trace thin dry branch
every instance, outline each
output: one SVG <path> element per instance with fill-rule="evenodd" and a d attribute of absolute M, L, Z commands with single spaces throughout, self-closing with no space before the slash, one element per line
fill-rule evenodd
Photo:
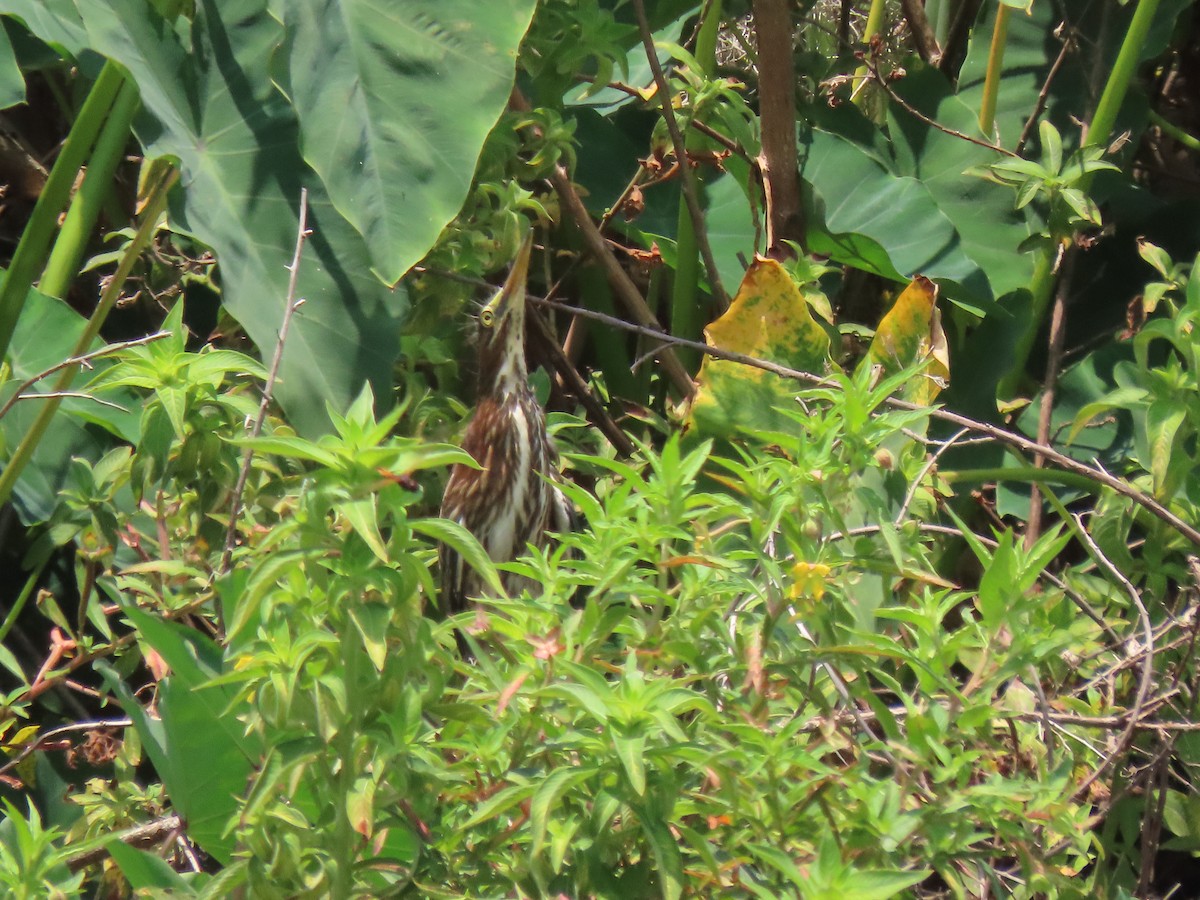
<path fill-rule="evenodd" d="M 650 334 L 663 335 L 662 327 L 627 273 L 611 252 L 570 181 L 565 169 L 560 166 L 551 176 L 551 182 L 558 194 L 564 209 L 576 224 L 592 256 L 601 266 L 617 297 L 630 315 Z M 695 391 L 694 383 L 669 345 L 674 342 L 666 340 L 659 356 L 665 375 L 683 397 L 690 397 Z M 560 309 L 573 314 L 581 314 L 580 308 L 559 304 Z"/>
<path fill-rule="evenodd" d="M 1026 144 L 1032 131 L 1045 108 L 1051 87 L 1059 72 L 1070 50 L 1074 45 L 1074 38 L 1072 33 L 1068 32 L 1062 39 L 1062 46 L 1043 83 L 1033 110 L 1024 125 L 1015 146 L 1015 151 L 1018 155 L 1022 155 Z M 1067 26 L 1064 21 L 1056 30 L 1056 34 Z"/>
<path fill-rule="evenodd" d="M 1057 393 L 1057 383 L 1064 351 L 1066 302 L 1079 250 L 1075 245 L 1067 249 L 1061 265 L 1053 302 L 1048 343 L 1048 358 L 1040 403 L 1036 436 L 1038 443 L 1046 445 L 1050 444 L 1051 421 Z M 1043 492 L 1049 493 L 1048 488 L 1033 484 L 1031 488 L 1029 510 L 1024 544 L 1027 549 L 1032 548 L 1036 542 L 1041 530 L 1043 507 Z M 1044 462 L 1041 453 L 1033 456 L 1033 468 L 1040 468 Z"/>
<path fill-rule="evenodd" d="M 26 391 L 38 382 L 63 369 L 77 365 L 87 368 L 91 361 L 125 349 L 143 345 L 162 339 L 170 335 L 170 332 L 160 331 L 153 334 L 130 340 L 110 344 L 89 353 L 78 356 L 73 356 L 55 365 L 36 374 L 19 385 L 13 394 L 0 409 L 0 419 L 7 413 L 18 400 L 52 396 L 48 394 L 26 395 Z M 59 392 L 56 396 L 67 396 L 66 392 Z"/>
<path fill-rule="evenodd" d="M 38 750 L 43 748 L 57 737 L 68 734 L 105 728 L 124 728 L 132 726 L 132 720 L 128 718 L 107 720 L 99 720 L 71 723 L 48 730 L 38 735 L 37 739 L 23 746 L 19 752 L 0 767 L 0 775 L 5 774 L 15 768 L 30 755 Z"/>
<path fill-rule="evenodd" d="M 1133 707 L 1128 711 L 1129 720 L 1113 749 L 1075 790 L 1075 797 L 1086 796 L 1087 789 L 1108 770 L 1129 747 L 1135 734 L 1135 724 L 1140 718 L 1149 698 L 1154 676 L 1154 631 L 1148 610 L 1138 590 L 1111 560 L 1106 556 L 1087 530 L 1080 515 L 1072 515 L 1076 525 L 1076 531 L 1091 554 L 1127 592 L 1137 613 L 1143 632 L 1142 669 Z"/>
<path fill-rule="evenodd" d="M 541 339 L 555 369 L 569 386 L 589 414 L 593 422 L 606 436 L 621 457 L 630 457 L 635 449 L 633 443 L 611 416 L 600 401 L 593 395 L 587 384 L 556 341 L 547 322 L 537 310 L 531 309 L 530 321 Z"/>
<path fill-rule="evenodd" d="M 879 72 L 877 59 L 870 50 L 863 55 L 863 61 L 875 82 L 882 88 L 889 98 L 908 113 L 926 125 L 946 134 L 1009 157 L 1018 157 L 1015 153 L 1001 146 L 966 134 L 939 123 L 911 105 L 893 89 L 887 76 Z"/>
<path fill-rule="evenodd" d="M 131 846 L 141 848 L 152 846 L 182 831 L 184 826 L 182 818 L 177 815 L 169 815 L 154 821 L 128 829 L 115 835 L 116 839 Z M 68 859 L 67 866 L 72 872 L 77 872 L 106 858 L 110 855 L 106 844 L 80 853 Z"/>
<path fill-rule="evenodd" d="M 719 311 L 729 308 L 730 299 L 722 284 L 712 251 L 693 173 L 688 159 L 685 141 L 674 112 L 670 87 L 659 63 L 643 0 L 634 0 L 634 7 L 639 27 L 641 38 L 656 86 L 666 125 L 674 147 L 676 159 L 680 168 L 682 190 L 692 223 L 697 243 L 707 271 L 709 283 Z"/>
<path fill-rule="evenodd" d="M 295 312 L 305 301 L 295 299 L 298 277 L 304 242 L 311 232 L 307 228 L 308 201 L 306 188 L 301 188 L 299 207 L 299 220 L 294 255 L 289 270 L 290 275 L 283 318 L 257 415 L 248 436 L 255 439 L 260 433 L 269 408 L 282 359 L 286 338 Z M 237 522 L 241 512 L 242 501 L 254 451 L 248 445 L 244 450 L 242 462 L 232 498 L 229 521 L 222 556 L 213 576 L 220 576 L 229 570 L 237 533 Z"/>
<path fill-rule="evenodd" d="M 592 256 L 602 268 L 617 298 L 635 320 L 660 332 L 661 326 L 627 273 L 610 251 L 607 243 L 576 190 L 565 167 L 557 164 L 548 179 L 558 195 L 564 212 L 573 220 Z M 661 352 L 661 362 L 665 375 L 682 397 L 687 398 L 694 394 L 695 384 L 669 346 Z M 514 88 L 510 97 L 510 107 L 520 111 L 530 111 L 529 103 L 519 89 Z M 577 308 L 560 305 L 561 309 L 573 314 L 578 312 Z"/>

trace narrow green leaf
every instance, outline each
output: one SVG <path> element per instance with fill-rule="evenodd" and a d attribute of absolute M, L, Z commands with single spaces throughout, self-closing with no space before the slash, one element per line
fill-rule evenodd
<path fill-rule="evenodd" d="M 684 879 L 683 861 L 677 844 L 666 822 L 643 809 L 639 809 L 639 823 L 654 856 L 661 884 L 662 897 L 666 900 L 677 900 L 683 895 Z"/>
<path fill-rule="evenodd" d="M 388 554 L 378 527 L 376 503 L 373 497 L 361 498 L 363 499 L 342 501 L 334 505 L 335 511 L 343 516 L 355 531 L 367 544 L 378 559 L 383 563 L 388 563 Z"/>
<path fill-rule="evenodd" d="M 387 604 L 367 602 L 351 607 L 349 611 L 350 616 L 363 640 L 365 650 L 378 671 L 382 671 L 387 657 L 387 632 L 392 613 L 391 609 Z"/>
<path fill-rule="evenodd" d="M 6 28 L 0 25 L 0 109 L 7 109 L 15 105 L 26 102 L 26 88 L 24 76 L 21 70 Z"/>
<path fill-rule="evenodd" d="M 114 837 L 107 843 L 106 850 L 116 863 L 134 891 L 172 891 L 170 896 L 178 898 L 195 896 L 195 891 L 161 856 L 135 848 Z"/>
<path fill-rule="evenodd" d="M 1062 168 L 1063 149 L 1061 136 L 1049 119 L 1043 119 L 1039 124 L 1039 134 L 1041 139 L 1043 155 L 1046 161 L 1046 168 L 1052 173 L 1059 173 Z"/>
<path fill-rule="evenodd" d="M 1151 403 L 1146 412 L 1145 430 L 1150 452 L 1150 460 L 1141 462 L 1147 463 L 1153 479 L 1155 494 L 1162 497 L 1162 492 L 1168 481 L 1168 472 L 1179 441 L 1181 427 L 1184 423 L 1186 416 L 1186 410 L 1177 397 L 1160 397 Z"/>
<path fill-rule="evenodd" d="M 538 786 L 530 804 L 530 818 L 531 836 L 530 851 L 531 857 L 536 859 L 544 849 L 547 827 L 551 811 L 565 792 L 574 786 L 582 783 L 596 774 L 597 768 L 584 766 L 561 768 L 553 772 Z"/>
<path fill-rule="evenodd" d="M 408 525 L 414 531 L 450 547 L 464 559 L 466 563 L 486 580 L 488 587 L 494 594 L 501 595 L 504 591 L 495 564 L 477 539 L 464 527 L 456 522 L 445 519 L 426 518 L 409 520 Z"/>
<path fill-rule="evenodd" d="M 620 728 L 613 728 L 610 732 L 614 747 L 634 791 L 639 796 L 644 796 L 646 788 L 645 762 L 644 758 L 646 741 L 644 734 L 639 731 L 631 734 L 623 734 Z"/>

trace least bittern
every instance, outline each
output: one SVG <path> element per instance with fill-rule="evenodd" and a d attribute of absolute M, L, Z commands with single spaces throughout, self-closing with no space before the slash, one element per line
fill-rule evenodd
<path fill-rule="evenodd" d="M 482 468 L 455 465 L 445 492 L 441 514 L 465 527 L 478 539 L 494 562 L 508 562 L 523 553 L 528 545 L 547 547 L 551 533 L 564 533 L 572 528 L 573 508 L 559 487 L 558 452 L 547 430 L 545 416 L 529 384 L 525 348 L 526 283 L 532 244 L 527 237 L 502 288 L 478 315 L 478 401 L 462 445 Z M 484 591 L 483 581 L 454 549 L 442 544 L 440 551 L 444 605 L 448 612 L 461 611 Z M 527 581 L 511 573 L 500 573 L 506 591 L 513 594 L 528 586 Z"/>

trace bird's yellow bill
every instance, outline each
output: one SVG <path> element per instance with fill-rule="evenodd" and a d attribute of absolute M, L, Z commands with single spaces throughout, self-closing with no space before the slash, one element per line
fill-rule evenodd
<path fill-rule="evenodd" d="M 517 296 L 524 297 L 532 248 L 532 233 L 528 233 L 524 240 L 511 270 L 498 294 L 489 302 L 485 308 L 495 315 L 503 311 L 509 300 Z"/>

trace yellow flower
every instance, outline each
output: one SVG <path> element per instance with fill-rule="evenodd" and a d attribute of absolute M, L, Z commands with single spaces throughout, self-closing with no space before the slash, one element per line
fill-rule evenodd
<path fill-rule="evenodd" d="M 826 585 L 826 580 L 831 570 L 828 565 L 817 563 L 800 562 L 792 567 L 791 573 L 794 580 L 789 590 L 789 597 L 794 600 L 807 596 L 819 601 L 824 596 Z"/>

